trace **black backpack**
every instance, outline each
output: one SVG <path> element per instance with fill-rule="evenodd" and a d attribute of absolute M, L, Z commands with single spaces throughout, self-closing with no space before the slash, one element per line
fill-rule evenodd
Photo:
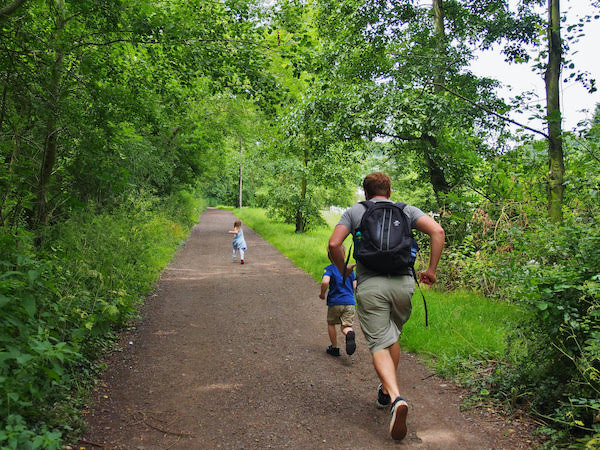
<path fill-rule="evenodd" d="M 367 208 L 362 217 L 360 225 L 355 231 L 354 240 L 354 258 L 368 268 L 379 273 L 392 275 L 407 274 L 415 276 L 414 265 L 418 249 L 418 245 L 413 237 L 411 227 L 408 219 L 404 212 L 406 204 L 402 203 L 364 201 L 360 203 Z"/>
<path fill-rule="evenodd" d="M 428 326 L 428 311 L 425 297 L 421 289 L 415 272 L 414 265 L 419 247 L 412 234 L 412 230 L 407 217 L 404 213 L 405 204 L 401 203 L 364 201 L 360 203 L 367 208 L 361 219 L 361 223 L 355 231 L 353 240 L 354 248 L 353 258 L 372 270 L 383 274 L 396 275 L 412 275 L 421 293 L 424 305 L 425 325 Z M 352 247 L 345 262 L 347 268 Z M 346 276 L 346 269 L 344 269 L 344 280 Z"/>

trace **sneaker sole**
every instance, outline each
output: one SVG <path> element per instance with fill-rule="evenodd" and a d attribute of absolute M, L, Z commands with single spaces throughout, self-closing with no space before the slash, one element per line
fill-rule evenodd
<path fill-rule="evenodd" d="M 408 407 L 405 402 L 401 402 L 396 407 L 393 412 L 390 424 L 390 433 L 391 437 L 395 440 L 403 440 L 407 433 L 406 420 L 408 411 Z"/>
<path fill-rule="evenodd" d="M 356 348 L 355 337 L 355 332 L 351 331 L 347 333 L 346 338 L 346 354 L 351 355 L 355 352 Z"/>

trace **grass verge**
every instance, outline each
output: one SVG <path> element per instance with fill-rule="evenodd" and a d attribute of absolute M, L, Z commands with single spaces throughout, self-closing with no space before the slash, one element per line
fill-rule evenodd
<path fill-rule="evenodd" d="M 405 325 L 401 342 L 404 350 L 428 356 L 439 371 L 445 375 L 455 375 L 480 366 L 482 362 L 503 360 L 506 356 L 506 336 L 510 328 L 519 318 L 521 313 L 517 307 L 511 304 L 489 300 L 477 294 L 466 292 L 443 292 L 422 287 L 428 306 L 430 326 L 425 328 L 424 309 L 421 294 L 417 288 L 413 301 L 413 313 L 410 321 Z M 323 269 L 329 262 L 326 252 L 327 242 L 339 216 L 326 215 L 328 226 L 315 229 L 303 234 L 294 233 L 294 225 L 278 223 L 267 217 L 264 210 L 252 208 L 234 209 L 235 214 L 248 226 L 253 229 L 301 268 L 311 274 L 315 281 L 320 281 Z M 350 237 L 345 243 L 349 247 Z"/>

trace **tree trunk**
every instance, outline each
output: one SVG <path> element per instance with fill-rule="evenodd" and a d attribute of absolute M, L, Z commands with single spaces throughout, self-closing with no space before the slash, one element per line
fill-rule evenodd
<path fill-rule="evenodd" d="M 60 93 L 60 78 L 62 70 L 63 58 L 63 54 L 58 54 L 52 69 L 50 96 L 51 100 L 46 123 L 46 134 L 38 187 L 36 214 L 37 223 L 41 225 L 47 225 L 49 220 L 47 199 L 49 186 L 52 173 L 56 161 L 59 130 L 57 129 L 59 109 L 58 100 Z"/>
<path fill-rule="evenodd" d="M 424 152 L 431 184 L 438 203 L 441 207 L 441 200 L 440 194 L 448 193 L 450 190 L 450 186 L 446 179 L 442 169 L 439 166 L 433 158 L 433 151 L 438 145 L 437 139 L 434 136 L 426 135 L 424 137 Z"/>
<path fill-rule="evenodd" d="M 548 215 L 553 222 L 562 222 L 562 209 L 564 190 L 564 159 L 562 143 L 562 132 L 559 89 L 562 58 L 562 42 L 560 32 L 560 0 L 548 0 L 549 21 L 548 26 L 548 63 L 545 74 L 545 80 L 547 107 L 549 172 L 548 170 Z"/>
<path fill-rule="evenodd" d="M 40 172 L 39 182 L 37 191 L 36 210 L 36 221 L 38 225 L 47 225 L 49 220 L 48 198 L 48 190 L 57 155 L 58 142 L 59 132 L 58 125 L 60 105 L 60 86 L 63 69 L 64 60 L 64 56 L 61 50 L 55 48 L 55 60 L 51 70 L 48 92 L 48 107 L 46 123 L 46 131 L 43 156 Z M 57 13 L 56 26 L 54 40 L 54 44 L 58 46 L 59 36 L 65 23 L 65 9 L 64 0 L 56 0 L 55 4 Z"/>
<path fill-rule="evenodd" d="M 449 192 L 450 188 L 442 169 L 438 164 L 435 157 L 435 150 L 438 146 L 437 139 L 433 133 L 425 133 L 423 136 L 423 150 L 432 187 L 439 205 L 441 199 L 439 194 Z M 442 0 L 433 0 L 433 15 L 436 43 L 438 50 L 438 54 L 443 55 L 446 53 L 446 39 L 444 21 L 443 5 Z M 445 65 L 442 58 L 442 63 L 436 64 L 434 79 L 434 94 L 440 94 L 443 90 L 443 86 L 445 82 Z"/>
<path fill-rule="evenodd" d="M 8 80 L 9 76 L 7 72 L 6 81 L 6 82 L 3 88 L 3 90 L 0 111 L 0 132 L 2 131 L 6 109 L 6 100 L 8 89 Z"/>
<path fill-rule="evenodd" d="M 306 200 L 307 188 L 307 178 L 306 171 L 308 167 L 308 154 L 306 148 L 304 151 L 304 170 L 302 174 L 301 182 L 300 203 L 297 210 L 296 215 L 296 226 L 295 233 L 304 233 L 305 231 L 306 218 L 305 217 L 304 208 Z"/>

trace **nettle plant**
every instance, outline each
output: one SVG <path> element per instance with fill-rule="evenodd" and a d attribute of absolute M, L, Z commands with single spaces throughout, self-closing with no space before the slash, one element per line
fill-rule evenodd
<path fill-rule="evenodd" d="M 563 428 L 577 433 L 597 435 L 600 430 L 600 228 L 593 222 L 585 222 L 574 219 L 562 225 L 548 224 L 541 226 L 533 232 L 523 234 L 523 240 L 518 245 L 527 246 L 530 257 L 527 267 L 527 276 L 520 280 L 519 298 L 532 312 L 532 320 L 523 324 L 519 331 L 527 340 L 528 352 L 512 370 L 518 384 L 530 394 L 525 395 L 537 412 L 554 422 L 553 428 Z"/>

